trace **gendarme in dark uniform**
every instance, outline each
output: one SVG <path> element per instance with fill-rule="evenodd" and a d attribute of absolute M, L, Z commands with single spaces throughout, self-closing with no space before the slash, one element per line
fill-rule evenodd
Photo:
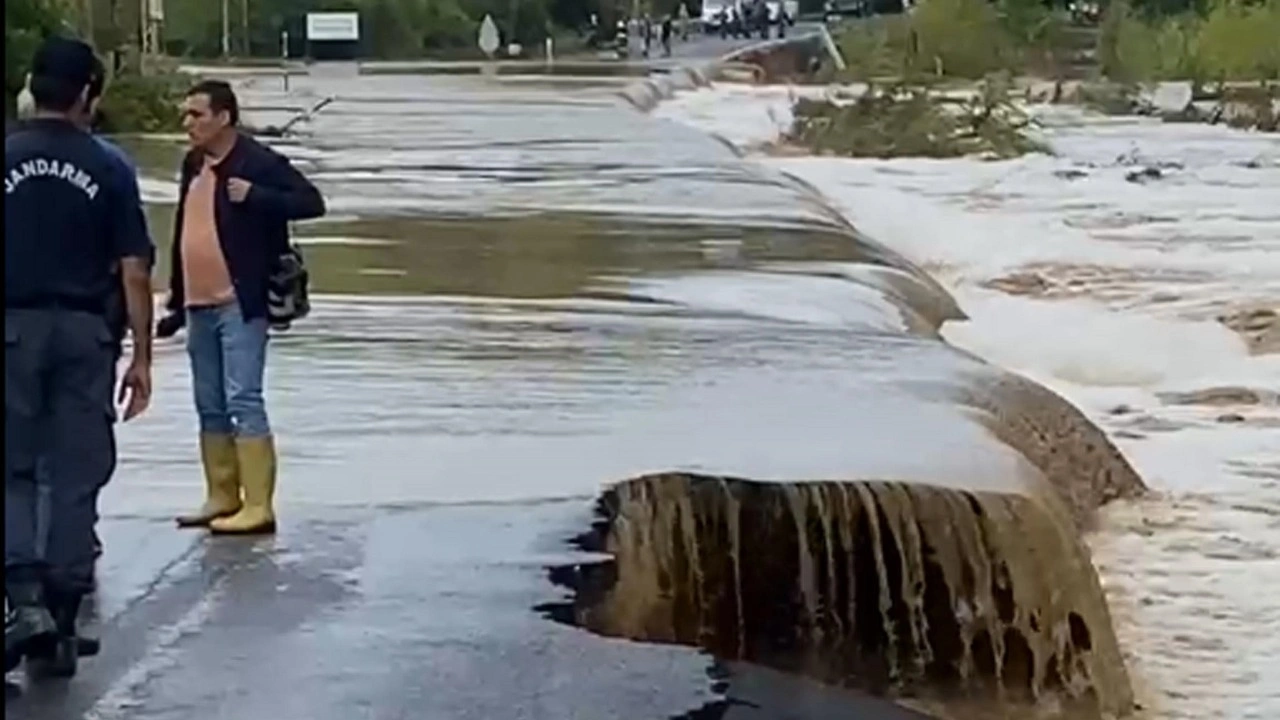
<path fill-rule="evenodd" d="M 10 652 L 11 624 L 19 629 L 12 635 L 22 640 L 39 639 L 41 647 L 24 647 L 28 653 L 54 653 L 61 640 L 74 640 L 76 615 L 82 595 L 91 590 L 97 493 L 114 471 L 116 454 L 113 434 L 116 336 L 107 320 L 108 307 L 121 280 L 115 269 L 124 258 L 150 258 L 151 246 L 133 195 L 124 187 L 119 162 L 74 121 L 73 109 L 63 116 L 48 109 L 5 134 L 5 585 L 12 617 L 6 619 L 6 655 Z M 36 100 L 61 105 L 67 88 L 98 95 L 103 87 L 102 66 L 84 43 L 56 38 L 45 42 L 33 60 L 32 85 Z M 37 551 L 37 461 L 44 463 L 49 487 L 49 532 L 43 554 Z"/>

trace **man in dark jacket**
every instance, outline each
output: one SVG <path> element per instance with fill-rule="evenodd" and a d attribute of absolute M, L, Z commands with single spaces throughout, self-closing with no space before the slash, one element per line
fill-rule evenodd
<path fill-rule="evenodd" d="M 50 37 L 33 57 L 30 87 L 36 114 L 6 136 L 5 289 L 6 394 L 5 511 L 6 598 L 11 611 L 6 618 L 6 670 L 22 655 L 40 660 L 49 674 L 75 675 L 78 646 L 75 623 L 82 596 L 92 589 L 93 537 L 98 492 L 114 471 L 116 456 L 112 424 L 116 352 L 106 310 L 121 280 L 135 348 L 121 387 L 129 399 L 125 421 L 146 410 L 150 395 L 151 331 L 150 243 L 117 161 L 83 130 L 102 93 L 105 75 L 101 63 L 84 42 Z M 42 482 L 48 490 L 48 536 L 40 529 L 39 490 Z"/>
<path fill-rule="evenodd" d="M 164 321 L 158 335 L 170 335 L 185 323 L 200 430 L 200 449 L 206 484 L 206 501 L 198 511 L 176 518 L 182 527 L 208 527 L 215 533 L 239 534 L 275 532 L 273 501 L 277 467 L 275 446 L 264 403 L 263 390 L 268 332 L 268 287 L 277 262 L 289 249 L 288 222 L 322 216 L 326 209 L 321 193 L 282 156 L 238 130 L 239 114 L 237 98 L 227 82 L 204 81 L 191 88 L 184 102 L 184 125 L 193 147 L 183 162 L 173 244 L 168 308 L 174 315 Z"/>

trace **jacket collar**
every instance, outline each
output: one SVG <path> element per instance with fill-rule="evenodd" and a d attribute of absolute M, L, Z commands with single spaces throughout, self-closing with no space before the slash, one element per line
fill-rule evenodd
<path fill-rule="evenodd" d="M 249 146 L 256 142 L 252 137 L 242 131 L 238 131 L 236 141 L 227 155 L 217 162 L 214 167 L 216 172 L 221 174 L 237 168 L 241 165 Z M 205 154 L 196 148 L 188 151 L 184 162 L 188 173 L 193 174 L 198 173 L 201 169 L 205 160 Z"/>

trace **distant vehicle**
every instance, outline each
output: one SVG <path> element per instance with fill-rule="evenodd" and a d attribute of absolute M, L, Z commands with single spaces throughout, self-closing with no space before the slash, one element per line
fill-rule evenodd
<path fill-rule="evenodd" d="M 727 2 L 717 2 L 713 0 L 704 0 L 699 20 L 705 33 L 713 33 L 718 32 L 725 23 L 731 3 Z"/>
<path fill-rule="evenodd" d="M 760 32 L 763 38 L 767 27 L 777 27 L 782 24 L 784 9 L 787 25 L 793 25 L 796 21 L 799 10 L 798 0 L 764 0 L 757 5 L 754 0 L 704 0 L 698 21 L 706 34 L 718 34 L 723 37 L 751 37 Z M 762 26 L 760 16 L 755 14 L 762 11 L 767 14 L 767 19 Z"/>
<path fill-rule="evenodd" d="M 903 14 L 918 3 L 911 0 L 827 0 L 823 5 L 824 18 L 825 22 L 835 22 L 843 18 L 857 18 L 870 17 L 874 15 L 882 15 Z"/>
<path fill-rule="evenodd" d="M 1085 1 L 1070 2 L 1068 7 L 1072 18 L 1077 24 L 1096 24 L 1100 21 L 1102 12 L 1099 2 Z"/>

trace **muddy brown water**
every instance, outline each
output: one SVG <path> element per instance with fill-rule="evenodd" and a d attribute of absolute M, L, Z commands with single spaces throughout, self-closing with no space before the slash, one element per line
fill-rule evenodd
<path fill-rule="evenodd" d="M 612 556 L 589 582 L 552 571 L 577 597 L 552 615 L 606 635 L 699 645 L 727 658 L 748 660 L 891 696 L 914 697 L 943 716 L 980 704 L 995 717 L 1091 717 L 1128 711 L 1133 698 L 1098 583 L 1076 532 L 1101 502 L 1140 491 L 1142 483 L 1098 431 L 1061 399 L 941 343 L 935 329 L 962 314 L 926 274 L 856 232 L 803 184 L 748 164 L 717 139 L 635 112 L 617 96 L 617 82 L 515 83 L 497 77 L 319 75 L 293 79 L 286 95 L 278 78 L 248 78 L 241 93 L 254 124 L 274 124 L 328 96 L 336 99 L 280 148 L 323 189 L 330 217 L 296 228 L 313 271 L 315 315 L 275 340 L 267 394 L 282 453 L 281 506 L 376 507 L 428 503 L 517 503 L 549 498 L 600 499 L 597 527 L 578 544 Z M 181 343 L 159 347 L 156 405 L 147 417 L 122 429 L 122 469 L 103 500 L 105 514 L 161 516 L 193 501 L 195 428 Z M 133 139 L 165 271 L 179 143 L 163 139 Z"/>

